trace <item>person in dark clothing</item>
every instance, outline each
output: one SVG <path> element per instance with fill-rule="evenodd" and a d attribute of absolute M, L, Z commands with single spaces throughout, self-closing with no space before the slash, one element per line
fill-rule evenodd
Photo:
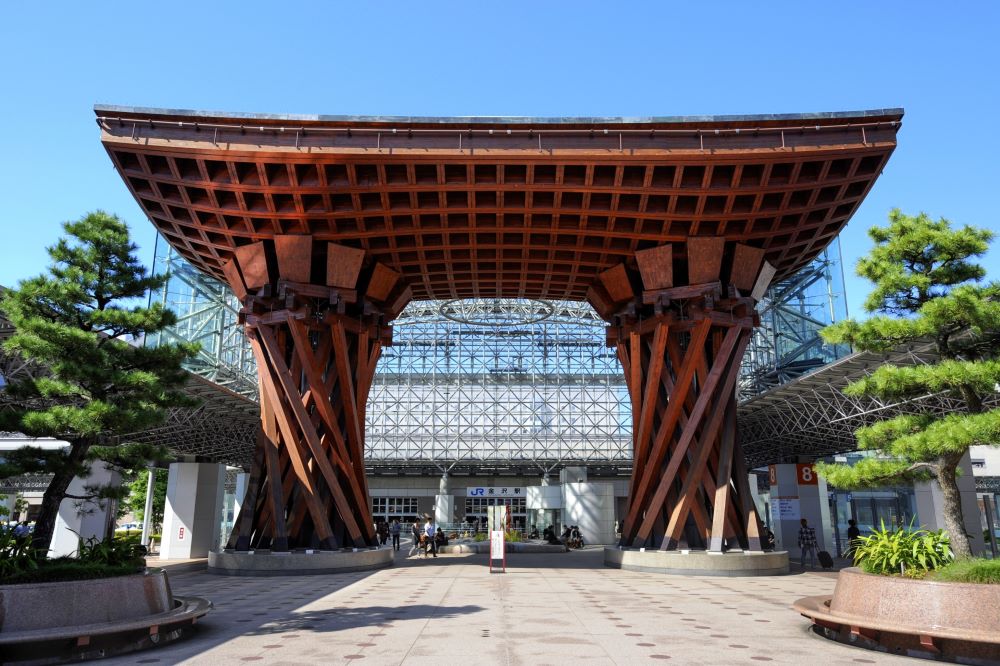
<path fill-rule="evenodd" d="M 847 557 L 853 561 L 855 551 L 858 545 L 858 540 L 860 537 L 860 531 L 854 519 L 850 519 L 848 522 L 849 527 L 847 531 L 848 541 Z"/>
<path fill-rule="evenodd" d="M 379 544 L 380 546 L 384 546 L 388 542 L 389 531 L 388 524 L 384 521 L 378 522 L 377 532 Z"/>

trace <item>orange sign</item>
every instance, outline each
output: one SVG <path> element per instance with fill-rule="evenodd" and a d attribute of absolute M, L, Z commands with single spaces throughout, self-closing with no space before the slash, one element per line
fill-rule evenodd
<path fill-rule="evenodd" d="M 797 481 L 798 485 L 818 485 L 818 479 L 815 468 L 813 464 L 796 464 Z"/>
<path fill-rule="evenodd" d="M 776 465 L 769 465 L 769 483 L 771 487 L 777 486 L 777 470 Z"/>

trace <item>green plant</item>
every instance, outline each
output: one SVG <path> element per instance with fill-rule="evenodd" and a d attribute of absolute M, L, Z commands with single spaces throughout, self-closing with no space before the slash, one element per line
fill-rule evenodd
<path fill-rule="evenodd" d="M 474 537 L 474 542 L 479 542 L 486 541 L 488 537 L 486 533 L 481 532 L 477 532 Z"/>
<path fill-rule="evenodd" d="M 80 538 L 77 559 L 81 564 L 95 564 L 113 567 L 124 566 L 122 567 L 141 568 L 145 567 L 144 549 L 127 540 L 99 540 L 95 537 L 91 537 L 85 540 Z"/>
<path fill-rule="evenodd" d="M 1000 584 L 1000 560 L 990 560 L 978 558 L 966 558 L 964 559 L 956 560 L 933 572 L 930 576 L 935 580 L 939 581 L 988 584 Z"/>
<path fill-rule="evenodd" d="M 508 530 L 505 535 L 506 541 L 514 543 L 519 542 L 522 540 L 520 531 L 515 530 Z"/>
<path fill-rule="evenodd" d="M 959 462 L 972 445 L 1000 445 L 1000 409 L 991 408 L 986 400 L 1000 381 L 1000 283 L 983 283 L 987 271 L 975 260 L 986 253 L 994 232 L 969 226 L 953 227 L 947 219 L 932 220 L 926 215 L 909 216 L 893 209 L 887 227 L 874 226 L 868 232 L 876 247 L 857 264 L 857 273 L 874 284 L 863 308 L 874 315 L 863 321 L 843 320 L 821 331 L 827 343 L 852 344 L 855 350 L 880 353 L 912 342 L 931 341 L 937 361 L 903 366 L 883 365 L 845 388 L 846 394 L 897 402 L 930 394 L 944 394 L 957 405 L 945 414 L 908 414 L 877 422 L 856 432 L 859 447 L 879 453 L 852 466 L 817 463 L 817 470 L 832 485 L 845 489 L 887 485 L 922 478 L 935 478 L 941 490 L 944 526 L 949 531 L 956 556 L 971 557 L 970 543 L 964 529 L 957 475 Z"/>
<path fill-rule="evenodd" d="M 901 575 L 911 577 L 923 577 L 929 571 L 937 569 L 952 561 L 954 557 L 951 549 L 949 535 L 943 530 L 932 531 L 902 527 L 890 529 L 882 522 L 881 529 L 876 529 L 869 535 L 858 538 L 854 553 L 854 562 L 866 572 L 882 575 Z"/>
<path fill-rule="evenodd" d="M 15 399 L 0 414 L 0 430 L 21 432 L 31 437 L 53 437 L 68 442 L 68 447 L 50 450 L 27 446 L 5 454 L 0 466 L 0 478 L 27 473 L 52 475 L 43 497 L 32 538 L 38 553 L 47 553 L 61 502 L 67 497 L 82 502 L 122 498 L 128 486 L 91 486 L 78 496 L 67 493 L 73 477 L 86 478 L 93 462 L 100 461 L 119 470 L 135 470 L 164 455 L 160 448 L 138 444 L 123 436 L 163 423 L 170 408 L 193 404 L 183 390 L 187 375 L 180 364 L 197 353 L 197 345 L 181 344 L 144 345 L 135 343 L 177 322 L 174 314 L 159 304 L 137 305 L 147 292 L 164 286 L 167 275 L 149 275 L 139 259 L 124 221 L 101 210 L 64 224 L 65 235 L 47 251 L 52 261 L 46 273 L 21 282 L 16 289 L 4 291 L 0 308 L 16 330 L 3 344 L 3 351 L 45 370 L 13 381 L 4 390 Z"/>
<path fill-rule="evenodd" d="M 8 578 L 38 568 L 37 555 L 32 545 L 30 537 L 16 537 L 11 529 L 0 530 L 0 583 Z"/>
<path fill-rule="evenodd" d="M 137 574 L 136 567 L 121 565 L 108 565 L 96 563 L 82 563 L 72 558 L 58 558 L 51 560 L 47 560 L 33 568 L 29 568 L 0 578 L 0 584 L 17 584 L 40 583 L 95 579 Z"/>

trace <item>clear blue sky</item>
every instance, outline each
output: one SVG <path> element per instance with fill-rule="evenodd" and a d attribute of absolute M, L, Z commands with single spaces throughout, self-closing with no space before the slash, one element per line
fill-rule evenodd
<path fill-rule="evenodd" d="M 906 111 L 899 146 L 888 167 L 842 237 L 851 312 L 857 314 L 868 285 L 853 276 L 853 263 L 870 247 L 864 229 L 883 221 L 892 206 L 1000 230 L 994 197 L 1000 189 L 1000 133 L 995 115 L 1000 108 L 999 10 L 996 3 L 884 2 L 649 3 L 509 2 L 257 3 L 253 2 L 89 3 L 5 3 L 0 11 L 0 82 L 4 156 L 0 161 L 0 286 L 40 273 L 47 261 L 44 248 L 59 235 L 59 223 L 99 207 L 117 213 L 130 222 L 144 259 L 151 263 L 154 235 L 99 143 L 92 107 L 96 103 L 252 112 L 427 115 L 674 115 L 830 111 L 902 106 Z M 1000 240 L 986 262 L 991 277 L 1000 278 Z"/>

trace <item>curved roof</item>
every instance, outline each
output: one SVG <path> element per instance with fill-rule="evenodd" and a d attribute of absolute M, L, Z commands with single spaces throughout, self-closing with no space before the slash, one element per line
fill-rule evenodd
<path fill-rule="evenodd" d="M 309 234 L 316 239 L 364 249 L 368 258 L 401 272 L 417 299 L 495 297 L 582 300 L 599 273 L 620 263 L 632 264 L 636 250 L 674 243 L 675 272 L 686 270 L 686 239 L 717 236 L 763 249 L 780 277 L 799 268 L 825 247 L 848 221 L 881 172 L 895 146 L 902 110 L 748 116 L 624 118 L 433 118 L 350 116 L 275 116 L 100 106 L 95 108 L 104 145 L 131 192 L 167 241 L 198 268 L 219 278 L 236 247 L 281 234 Z"/>

